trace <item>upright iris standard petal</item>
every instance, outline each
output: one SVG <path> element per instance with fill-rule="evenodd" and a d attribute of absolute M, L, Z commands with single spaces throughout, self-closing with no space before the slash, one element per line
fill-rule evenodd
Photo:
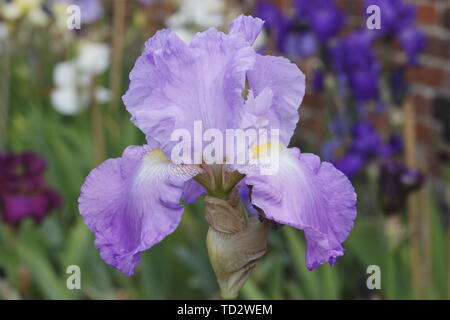
<path fill-rule="evenodd" d="M 280 141 L 287 146 L 299 119 L 298 110 L 303 98 L 305 91 L 305 76 L 296 65 L 282 57 L 278 57 L 257 55 L 254 68 L 247 73 L 250 89 L 252 90 L 255 97 L 264 91 L 270 89 L 272 98 L 271 105 L 264 114 L 257 115 L 268 120 L 268 128 L 275 128 L 280 130 Z"/>
<path fill-rule="evenodd" d="M 146 135 L 148 139 L 158 141 L 166 152 L 170 143 L 170 136 L 174 129 L 181 128 L 192 131 L 195 120 L 202 121 L 204 129 L 213 128 L 221 130 L 235 127 L 243 101 L 241 94 L 245 85 L 245 73 L 253 67 L 256 54 L 248 42 L 241 37 L 227 35 L 214 29 L 210 29 L 196 35 L 192 42 L 188 45 L 181 41 L 175 33 L 167 30 L 159 32 L 147 42 L 145 51 L 137 61 L 130 75 L 130 87 L 123 99 L 128 111 L 133 115 L 132 120 Z"/>
<path fill-rule="evenodd" d="M 278 172 L 273 175 L 256 175 L 249 169 L 245 183 L 252 186 L 252 203 L 264 211 L 266 217 L 279 223 L 288 225 L 304 230 L 307 243 L 306 266 L 311 270 L 324 263 L 334 264 L 337 257 L 343 255 L 344 250 L 341 244 L 346 238 L 353 225 L 353 221 L 356 216 L 356 195 L 351 184 L 344 174 L 337 170 L 332 164 L 320 161 L 318 157 L 312 154 L 300 154 L 299 149 L 292 149 L 280 148 L 280 164 Z"/>
<path fill-rule="evenodd" d="M 229 26 L 230 30 L 230 35 L 237 35 L 245 40 L 251 45 L 253 44 L 261 31 L 264 23 L 264 21 L 258 18 L 255 18 L 248 16 L 241 15 L 233 21 Z"/>
<path fill-rule="evenodd" d="M 142 147 L 132 146 L 126 149 L 121 158 L 107 160 L 97 168 L 91 171 L 82 188 L 79 200 L 79 208 L 85 222 L 91 230 L 95 233 L 96 239 L 95 243 L 100 252 L 101 257 L 108 263 L 126 274 L 131 275 L 139 262 L 140 252 L 149 248 L 160 241 L 175 230 L 181 218 L 183 208 L 179 203 L 185 181 L 198 174 L 201 170 L 193 166 L 176 166 L 168 161 L 160 149 L 152 149 L 147 146 Z"/>

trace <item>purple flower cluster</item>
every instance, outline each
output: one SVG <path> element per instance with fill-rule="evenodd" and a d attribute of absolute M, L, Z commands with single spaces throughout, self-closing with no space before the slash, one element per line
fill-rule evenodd
<path fill-rule="evenodd" d="M 295 6 L 296 10 L 293 17 L 289 17 L 285 15 L 274 5 L 269 2 L 263 1 L 257 3 L 255 11 L 257 16 L 266 21 L 266 28 L 271 32 L 273 32 L 277 40 L 277 48 L 281 53 L 292 56 L 301 57 L 307 57 L 317 54 L 320 48 L 321 43 L 325 43 L 331 38 L 338 34 L 345 22 L 345 16 L 343 12 L 338 9 L 332 0 L 318 0 L 314 1 L 306 0 L 295 0 Z"/>
<path fill-rule="evenodd" d="M 346 155 L 333 161 L 334 165 L 341 171 L 351 178 L 361 171 L 364 166 L 372 159 L 376 157 L 387 157 L 393 155 L 402 151 L 403 147 L 403 140 L 397 135 L 392 135 L 387 143 L 384 143 L 382 139 L 371 124 L 367 121 L 356 124 L 352 129 L 352 141 L 347 149 Z"/>
<path fill-rule="evenodd" d="M 405 4 L 400 0 L 391 0 L 387 1 L 383 0 L 365 0 L 365 4 L 364 9 L 371 5 L 376 5 L 380 7 L 381 23 L 381 29 L 377 30 L 380 35 L 385 37 L 388 39 L 397 39 L 408 56 L 408 63 L 413 65 L 417 63 L 417 55 L 425 48 L 425 35 L 415 26 L 416 14 L 416 7 L 411 4 Z"/>
<path fill-rule="evenodd" d="M 40 223 L 49 212 L 54 209 L 60 207 L 62 203 L 60 197 L 56 191 L 46 185 L 44 174 L 46 165 L 43 159 L 31 152 L 26 152 L 21 154 L 5 153 L 0 153 L 0 214 L 4 221 L 12 225 L 18 225 L 25 217 L 31 217 L 36 223 Z"/>
<path fill-rule="evenodd" d="M 338 9 L 333 0 L 317 0 L 313 1 L 309 0 L 295 0 L 294 4 L 296 9 L 296 14 L 298 19 L 302 20 L 311 27 L 312 32 L 317 36 L 319 40 L 324 42 L 337 35 L 346 22 L 346 16 L 342 11 Z"/>
<path fill-rule="evenodd" d="M 381 67 L 372 49 L 372 45 L 374 38 L 374 34 L 366 29 L 360 31 L 356 31 L 341 39 L 336 46 L 331 49 L 332 65 L 340 86 L 351 89 L 352 95 L 359 104 L 370 100 L 376 100 L 379 96 L 378 84 Z"/>
<path fill-rule="evenodd" d="M 408 56 L 408 64 L 417 64 L 417 56 L 425 47 L 425 38 L 415 25 L 415 6 L 403 4 L 401 0 L 365 0 L 364 12 L 369 5 L 378 5 L 381 10 L 381 30 L 373 30 L 363 29 L 355 31 L 341 38 L 337 38 L 347 19 L 345 14 L 338 8 L 333 0 L 295 0 L 294 4 L 295 12 L 292 17 L 286 15 L 277 7 L 269 2 L 264 1 L 258 2 L 255 9 L 256 15 L 267 21 L 266 28 L 273 33 L 276 39 L 277 49 L 282 54 L 302 58 L 320 54 L 324 63 L 334 75 L 339 85 L 340 93 L 344 96 L 348 91 L 358 104 L 373 100 L 380 101 L 379 84 L 381 65 L 373 47 L 374 40 L 382 36 L 386 40 L 397 39 Z M 324 86 L 318 86 L 317 90 L 321 90 Z M 329 41 L 333 37 L 337 41 Z"/>

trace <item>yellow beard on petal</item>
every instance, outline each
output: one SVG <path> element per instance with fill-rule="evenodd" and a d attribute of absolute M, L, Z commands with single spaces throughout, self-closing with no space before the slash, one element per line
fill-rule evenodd
<path fill-rule="evenodd" d="M 156 148 L 151 150 L 145 155 L 145 159 L 154 162 L 170 162 L 169 159 L 168 159 L 160 148 Z"/>
<path fill-rule="evenodd" d="M 278 152 L 286 148 L 286 147 L 278 142 L 268 142 L 252 147 L 251 151 L 252 159 L 257 159 L 269 157 L 274 153 L 272 152 Z"/>

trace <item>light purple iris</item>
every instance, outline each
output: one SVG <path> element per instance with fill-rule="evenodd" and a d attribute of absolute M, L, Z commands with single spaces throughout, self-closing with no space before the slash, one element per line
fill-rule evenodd
<path fill-rule="evenodd" d="M 320 160 L 317 156 L 286 147 L 298 122 L 298 108 L 303 98 L 305 89 L 305 77 L 298 67 L 282 57 L 264 56 L 257 54 L 252 46 L 263 25 L 263 20 L 240 15 L 230 26 L 230 34 L 225 34 L 213 28 L 196 35 L 190 44 L 186 44 L 171 30 L 161 30 L 145 43 L 145 48 L 130 74 L 130 86 L 123 99 L 127 109 L 132 115 L 132 121 L 146 136 L 149 145 L 128 147 L 120 158 L 109 159 L 91 172 L 83 185 L 79 201 L 79 208 L 85 222 L 96 235 L 95 243 L 103 260 L 130 276 L 139 262 L 141 252 L 153 246 L 175 230 L 180 222 L 183 208 L 179 201 L 192 202 L 205 191 L 193 177 L 208 169 L 208 165 L 175 165 L 168 159 L 173 145 L 170 139 L 171 131 L 180 128 L 192 130 L 194 121 L 202 121 L 205 129 L 212 128 L 222 131 L 231 128 L 240 128 L 252 118 L 264 119 L 267 128 L 280 129 L 280 168 L 275 175 L 260 175 L 244 165 L 238 169 L 246 175 L 240 183 L 252 187 L 251 203 L 262 210 L 266 218 L 304 230 L 307 243 L 306 265 L 311 270 L 324 263 L 333 264 L 344 252 L 342 245 L 352 227 L 356 214 L 356 195 L 348 178 L 331 164 Z M 250 90 L 245 101 L 242 94 L 247 83 Z"/>

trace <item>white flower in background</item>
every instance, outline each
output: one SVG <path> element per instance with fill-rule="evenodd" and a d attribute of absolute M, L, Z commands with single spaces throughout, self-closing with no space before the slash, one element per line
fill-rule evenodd
<path fill-rule="evenodd" d="M 12 21 L 16 20 L 20 18 L 22 13 L 20 8 L 15 2 L 12 2 L 8 3 L 0 3 L 0 11 L 1 15 L 4 19 L 8 21 Z"/>
<path fill-rule="evenodd" d="M 81 48 L 78 58 L 78 65 L 83 72 L 94 74 L 99 74 L 105 72 L 109 64 L 110 49 L 108 45 L 100 43 L 85 42 Z"/>
<path fill-rule="evenodd" d="M 55 85 L 63 87 L 64 86 L 72 86 L 72 84 L 76 82 L 77 75 L 76 68 L 75 64 L 71 61 L 66 61 L 68 62 L 62 62 L 57 64 L 53 72 L 53 78 Z"/>
<path fill-rule="evenodd" d="M 56 111 L 65 115 L 74 115 L 86 109 L 92 102 L 92 97 L 99 103 L 105 103 L 109 101 L 110 97 L 110 93 L 108 89 L 103 87 L 97 87 L 93 93 L 92 83 L 95 76 L 105 72 L 109 64 L 110 49 L 106 44 L 87 42 L 83 42 L 80 48 L 78 56 L 75 59 L 57 64 L 54 70 L 53 75 L 55 87 L 51 95 L 51 101 Z"/>
<path fill-rule="evenodd" d="M 104 87 L 101 87 L 97 88 L 95 93 L 95 97 L 98 103 L 103 104 L 109 102 L 109 101 L 111 98 L 111 94 L 110 90 Z"/>
<path fill-rule="evenodd" d="M 23 17 L 33 24 L 40 26 L 45 26 L 49 21 L 49 17 L 42 8 L 43 0 L 12 0 L 8 2 L 4 0 L 0 1 L 0 15 L 4 20 L 9 21 L 15 21 Z"/>
<path fill-rule="evenodd" d="M 225 5 L 223 0 L 178 0 L 179 6 L 179 10 L 175 13 L 166 19 L 166 25 L 181 37 L 181 39 L 186 42 L 190 42 L 195 34 L 199 30 L 206 29 L 212 27 L 220 27 L 224 25 L 225 21 L 225 14 L 224 16 Z"/>
<path fill-rule="evenodd" d="M 202 29 L 213 27 L 222 26 L 224 23 L 224 12 L 225 6 L 223 0 L 179 0 L 179 10 L 174 14 L 169 17 L 167 23 L 169 27 L 178 27 L 191 24 L 195 25 Z"/>
<path fill-rule="evenodd" d="M 195 34 L 195 31 L 187 29 L 188 28 L 173 28 L 172 31 L 174 31 L 181 40 L 186 43 L 190 43 L 193 38 Z"/>
<path fill-rule="evenodd" d="M 56 111 L 64 115 L 74 115 L 82 111 L 87 108 L 89 101 L 89 97 L 86 93 L 88 92 L 77 90 L 77 87 L 58 87 L 51 93 L 51 101 Z"/>

